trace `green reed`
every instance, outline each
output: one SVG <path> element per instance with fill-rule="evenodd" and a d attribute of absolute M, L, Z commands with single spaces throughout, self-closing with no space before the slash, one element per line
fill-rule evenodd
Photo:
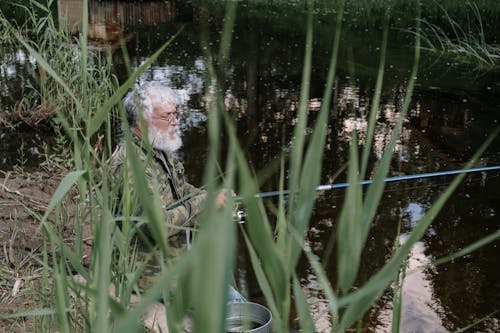
<path fill-rule="evenodd" d="M 37 43 L 17 33 L 17 41 L 27 49 L 45 71 L 47 83 L 42 93 L 50 104 L 63 100 L 70 110 L 56 107 L 54 113 L 73 146 L 74 168 L 64 176 L 40 222 L 47 235 L 48 247 L 43 251 L 44 283 L 53 289 L 48 306 L 17 315 L 55 318 L 54 328 L 61 332 L 137 332 L 142 330 L 139 320 L 151 304 L 161 299 L 166 306 L 169 330 L 173 332 L 181 331 L 185 318 L 191 318 L 194 332 L 224 332 L 228 296 L 227 286 L 232 282 L 238 232 L 242 232 L 259 285 L 273 314 L 275 332 L 288 332 L 293 305 L 299 316 L 299 325 L 305 331 L 314 331 L 314 324 L 307 301 L 297 276 L 297 261 L 302 254 L 308 259 L 329 304 L 329 311 L 334 331 L 344 331 L 360 322 L 383 291 L 396 281 L 412 245 L 418 241 L 463 177 L 457 177 L 411 233 L 408 240 L 398 248 L 384 266 L 363 285 L 354 287 L 366 238 L 380 202 L 394 147 L 399 136 L 404 116 L 408 110 L 416 78 L 420 53 L 420 34 L 416 33 L 413 71 L 408 79 L 402 112 L 385 153 L 375 169 L 373 182 L 363 196 L 360 182 L 367 170 L 368 143 L 361 154 L 357 149 L 356 135 L 353 136 L 347 173 L 351 185 L 347 190 L 337 230 L 337 285 L 331 285 L 319 260 L 304 243 L 316 197 L 315 189 L 320 178 L 332 90 L 338 57 L 344 4 L 341 0 L 337 8 L 330 63 L 321 108 L 310 137 L 306 135 L 313 46 L 313 5 L 309 2 L 302 86 L 293 143 L 289 154 L 281 157 L 280 187 L 291 189 L 293 194 L 285 201 L 281 195 L 276 214 L 270 218 L 261 199 L 254 198 L 259 191 L 259 180 L 248 163 L 235 131 L 235 124 L 225 109 L 220 85 L 230 50 L 232 25 L 237 11 L 236 3 L 228 2 L 221 43 L 215 57 L 207 52 L 208 83 L 208 137 L 211 148 L 204 177 L 208 194 L 207 206 L 200 219 L 200 226 L 190 250 L 171 258 L 158 195 L 147 188 L 143 166 L 131 148 L 132 137 L 121 109 L 122 98 L 139 77 L 171 43 L 171 38 L 119 87 L 108 69 L 110 57 L 96 59 L 89 50 L 86 35 L 81 33 L 74 47 L 81 56 L 76 60 L 66 55 L 55 60 L 46 58 L 65 52 L 58 43 L 48 41 L 42 50 Z M 123 137 L 127 150 L 128 162 L 119 175 L 112 174 L 108 161 L 112 150 L 112 113 L 119 113 L 124 132 Z M 232 218 L 232 200 L 224 209 L 214 209 L 215 196 L 221 188 L 234 188 L 236 183 L 246 211 L 246 224 L 238 229 Z M 149 255 L 160 263 L 160 271 L 155 282 L 141 290 L 137 284 L 147 264 L 135 258 L 137 240 L 145 241 Z M 373 128 L 383 83 L 388 24 L 385 24 L 379 71 L 371 110 L 368 142 L 372 142 Z M 220 157 L 220 131 L 225 132 L 230 140 L 222 180 L 217 167 Z M 92 229 L 92 249 L 88 263 L 82 262 L 83 235 L 82 228 L 86 225 Z M 68 246 L 57 231 L 57 225 L 74 225 L 75 241 Z M 119 192 L 116 180 L 121 179 L 126 187 L 130 178 L 134 179 L 136 198 L 126 188 L 120 203 L 117 199 Z M 499 237 L 497 233 L 464 250 L 461 256 Z M 148 224 L 154 240 L 149 242 L 141 237 L 141 224 Z M 47 39 L 61 32 L 51 23 L 45 21 Z M 472 165 L 491 141 L 491 137 L 468 164 Z M 136 304 L 129 304 L 132 293 L 142 296 Z M 134 209 L 138 201 L 141 205 L 144 215 L 137 216 Z M 94 145 L 100 135 L 106 143 L 99 149 Z M 290 177 L 285 181 L 285 165 L 290 165 Z M 62 35 L 68 45 L 73 41 L 69 35 Z M 90 59 L 101 62 L 98 71 Z M 71 73 L 78 79 L 68 81 L 66 76 Z M 115 286 L 115 295 L 109 293 L 109 285 Z M 46 327 L 47 321 L 40 320 L 39 327 Z M 77 273 L 84 281 L 73 280 Z M 88 28 L 84 19 L 83 32 Z M 391 16 L 386 11 L 386 23 Z"/>
<path fill-rule="evenodd" d="M 427 33 L 423 33 L 423 38 L 426 43 L 424 50 L 445 55 L 459 63 L 463 63 L 471 65 L 479 70 L 491 70 L 500 68 L 500 51 L 499 47 L 488 42 L 481 13 L 476 3 L 467 3 L 471 16 L 467 15 L 466 21 L 453 19 L 444 7 L 440 7 L 442 13 L 448 26 L 446 28 L 427 20 L 423 20 Z"/>

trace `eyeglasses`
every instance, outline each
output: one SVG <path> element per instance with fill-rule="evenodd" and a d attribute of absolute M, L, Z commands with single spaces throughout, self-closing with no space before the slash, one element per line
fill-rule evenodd
<path fill-rule="evenodd" d="M 161 116 L 153 116 L 150 118 L 157 120 L 165 121 L 170 123 L 178 119 L 179 113 L 178 111 L 175 112 L 162 114 Z"/>

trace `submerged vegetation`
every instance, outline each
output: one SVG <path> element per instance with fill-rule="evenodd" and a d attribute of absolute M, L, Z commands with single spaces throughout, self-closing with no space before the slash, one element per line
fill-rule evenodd
<path fill-rule="evenodd" d="M 209 194 L 207 207 L 190 250 L 174 256 L 166 238 L 159 201 L 142 196 L 145 216 L 132 216 L 126 198 L 122 207 L 116 207 L 118 192 L 107 162 L 113 150 L 116 121 L 111 114 L 120 114 L 120 121 L 125 124 L 121 103 L 122 97 L 131 89 L 142 72 L 149 67 L 176 37 L 171 38 L 134 72 L 120 86 L 112 74 L 110 55 L 90 52 L 87 42 L 85 18 L 80 36 L 76 39 L 56 26 L 49 7 L 34 1 L 46 15 L 32 18 L 37 35 L 23 34 L 20 28 L 7 25 L 4 16 L 2 28 L 11 32 L 12 42 L 23 47 L 37 63 L 39 103 L 48 107 L 55 116 L 54 122 L 71 142 L 72 168 L 65 174 L 43 214 L 33 214 L 47 236 L 41 253 L 37 254 L 41 301 L 38 308 L 2 317 L 4 321 L 27 317 L 35 320 L 34 331 L 85 332 L 137 332 L 142 330 L 139 319 L 160 299 L 165 306 L 169 332 L 182 331 L 187 318 L 195 332 L 224 332 L 226 304 L 229 297 L 227 286 L 232 283 L 238 231 L 242 233 L 259 286 L 273 315 L 275 332 L 289 332 L 291 313 L 298 313 L 298 326 L 308 333 L 314 331 L 314 322 L 296 271 L 299 258 L 305 256 L 317 278 L 327 304 L 332 331 L 341 332 L 360 324 L 368 310 L 391 284 L 398 280 L 400 271 L 412 246 L 421 238 L 434 218 L 463 178 L 459 176 L 452 182 L 417 225 L 403 244 L 397 247 L 384 266 L 363 285 L 356 285 L 362 252 L 384 190 L 384 183 L 405 115 L 408 110 L 417 76 L 420 57 L 419 17 L 415 18 L 416 30 L 412 71 L 406 79 L 402 111 L 387 148 L 373 173 L 373 182 L 364 193 L 359 181 L 368 174 L 368 162 L 383 83 L 390 13 L 385 16 L 377 81 L 373 97 L 365 147 L 359 152 L 356 143 L 350 146 L 347 177 L 350 184 L 337 226 L 335 239 L 338 270 L 335 286 L 328 280 L 323 265 L 304 241 L 316 198 L 315 189 L 320 180 L 330 104 L 339 54 L 345 2 L 337 0 L 329 67 L 320 110 L 311 135 L 306 135 L 313 48 L 313 12 L 311 4 L 307 6 L 307 23 L 300 99 L 291 150 L 279 157 L 281 168 L 277 171 L 282 189 L 288 188 L 292 194 L 286 198 L 282 195 L 274 212 L 267 212 L 261 199 L 256 198 L 260 182 L 244 157 L 230 114 L 225 110 L 222 86 L 225 62 L 231 47 L 233 20 L 237 12 L 237 2 L 225 2 L 225 23 L 216 57 L 207 54 L 205 64 L 209 72 L 208 81 L 214 83 L 207 89 L 208 139 L 211 147 L 203 179 Z M 232 205 L 218 211 L 211 205 L 219 188 L 236 188 L 246 210 L 246 224 L 239 226 L 232 222 Z M 149 262 L 136 259 L 138 242 L 147 249 L 148 259 L 155 259 L 160 268 L 155 283 L 141 288 L 138 283 Z M 144 166 L 130 153 L 130 169 L 123 168 L 123 178 L 134 177 L 138 193 L 147 193 L 143 172 Z M 465 248 L 460 254 L 464 255 L 500 237 L 498 232 Z M 91 230 L 92 249 L 88 258 L 82 261 L 85 238 L 83 231 Z M 74 226 L 74 241 L 69 245 L 58 231 L 63 226 Z M 228 156 L 221 154 L 221 131 L 229 137 Z M 140 226 L 147 222 L 154 231 L 152 240 L 142 234 Z M 492 135 L 465 167 L 473 165 L 491 141 Z M 399 317 L 400 300 L 394 302 L 394 318 Z M 125 130 L 124 141 L 130 145 L 132 134 Z M 219 163 L 225 165 L 224 177 L 220 177 Z M 400 329 L 395 318 L 393 332 Z M 216 64 L 211 58 L 221 59 Z"/>

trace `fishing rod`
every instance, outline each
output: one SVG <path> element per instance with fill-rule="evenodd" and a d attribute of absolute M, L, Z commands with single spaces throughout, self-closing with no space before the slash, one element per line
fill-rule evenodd
<path fill-rule="evenodd" d="M 434 172 L 418 174 L 414 174 L 390 177 L 384 179 L 385 183 L 402 181 L 420 179 L 443 176 L 468 173 L 483 172 L 495 170 L 500 170 L 500 165 L 495 166 L 491 166 L 472 168 L 467 169 L 453 170 Z M 349 184 L 351 183 L 346 182 L 342 183 L 337 183 L 324 185 L 320 185 L 316 187 L 316 191 L 325 191 L 335 189 L 345 188 L 351 185 Z M 279 194 L 287 195 L 291 193 L 291 190 L 285 190 L 281 191 L 277 190 L 277 191 L 264 192 L 256 194 L 254 197 L 257 198 L 264 198 L 276 196 L 281 195 Z M 364 185 L 372 184 L 374 180 L 368 179 L 370 180 L 362 180 L 357 184 Z M 239 201 L 243 198 L 238 197 L 234 198 Z"/>

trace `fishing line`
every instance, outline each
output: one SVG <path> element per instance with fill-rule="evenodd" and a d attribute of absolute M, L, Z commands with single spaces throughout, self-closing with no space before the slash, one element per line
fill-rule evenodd
<path fill-rule="evenodd" d="M 500 170 L 500 164 L 495 166 L 490 166 L 466 169 L 442 171 L 418 174 L 414 174 L 390 177 L 384 179 L 383 181 L 386 183 L 420 179 L 461 174 L 467 173 L 488 172 L 486 171 Z M 336 183 L 332 184 L 320 185 L 316 187 L 316 191 L 326 191 L 336 189 L 346 188 L 350 186 L 351 183 L 345 182 L 343 183 Z M 285 190 L 281 191 L 277 190 L 277 191 L 264 192 L 256 194 L 254 197 L 257 198 L 265 198 L 277 196 L 281 194 L 286 195 L 290 194 L 292 192 L 289 190 Z M 362 180 L 357 184 L 364 185 L 368 185 L 373 183 L 373 180 L 369 179 L 367 180 Z M 243 199 L 240 197 L 236 197 L 235 200 L 240 201 Z"/>

